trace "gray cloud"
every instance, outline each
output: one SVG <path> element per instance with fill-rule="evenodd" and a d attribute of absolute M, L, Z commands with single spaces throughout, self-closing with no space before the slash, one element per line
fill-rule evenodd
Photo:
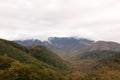
<path fill-rule="evenodd" d="M 107 40 L 116 41 L 120 42 L 120 38 L 118 37 L 120 34 L 120 8 L 120 1 L 118 0 L 0 0 L 0 37 L 3 38 L 11 40 L 16 39 L 21 39 L 36 38 L 44 40 L 51 36 L 76 36 L 88 38 L 98 40 Z"/>

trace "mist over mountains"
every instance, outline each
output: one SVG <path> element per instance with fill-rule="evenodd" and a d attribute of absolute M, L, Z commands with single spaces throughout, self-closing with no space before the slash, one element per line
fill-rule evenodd
<path fill-rule="evenodd" d="M 102 50 L 106 50 L 119 51 L 120 49 L 120 44 L 116 42 L 106 41 L 96 41 L 83 38 L 79 38 L 78 40 L 78 38 L 70 37 L 52 37 L 48 38 L 48 41 L 43 41 L 36 39 L 20 40 L 16 40 L 14 41 L 24 46 L 27 46 L 40 45 L 47 47 L 54 50 L 68 52 L 72 52 L 70 51 L 74 52 L 85 51 Z"/>
<path fill-rule="evenodd" d="M 119 39 L 120 33 L 120 0 L 0 0 L 0 80 L 120 80 L 120 37 Z"/>

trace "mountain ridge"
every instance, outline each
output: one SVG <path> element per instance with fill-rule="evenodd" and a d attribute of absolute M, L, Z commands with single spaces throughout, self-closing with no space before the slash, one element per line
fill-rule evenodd
<path fill-rule="evenodd" d="M 77 56 L 77 60 L 67 59 L 68 61 L 69 62 L 65 65 L 69 66 L 69 69 L 64 67 L 64 60 L 63 60 L 53 52 L 49 49 L 45 47 L 40 45 L 36 46 L 23 46 L 13 42 L 4 40 L 0 40 L 0 45 L 1 43 L 0 50 L 0 80 L 119 80 L 120 78 L 119 76 L 120 72 L 120 52 L 109 51 L 101 51 L 97 50 L 97 51 L 86 52 Z M 62 42 L 58 40 L 54 43 L 58 43 L 56 42 L 58 41 L 60 45 L 66 45 L 59 48 L 54 48 L 54 45 L 57 46 L 55 47 L 60 46 L 55 44 L 52 46 L 49 44 L 46 45 L 50 48 L 59 49 L 64 48 L 67 46 L 71 45 L 70 51 L 74 50 L 75 49 L 79 49 L 78 46 L 77 47 L 73 46 L 73 45 L 78 45 L 76 44 L 80 41 L 73 39 L 69 41 L 70 38 L 64 41 L 64 37 L 62 40 Z M 97 42 L 101 44 L 99 45 L 106 43 L 105 45 L 107 46 L 111 46 L 112 43 L 116 44 L 113 46 L 117 46 L 120 45 L 113 42 L 108 45 L 110 43 L 102 42 Z M 87 40 L 80 42 L 85 45 L 88 42 L 89 45 L 89 41 L 86 41 Z M 103 46 L 102 46 L 101 50 L 103 50 Z M 53 40 L 53 42 L 52 44 L 55 42 Z M 74 43 L 72 45 L 70 43 Z M 65 50 L 68 49 L 67 47 Z M 88 44 L 87 47 L 89 47 Z"/>
<path fill-rule="evenodd" d="M 52 50 L 55 51 L 53 50 L 58 51 L 66 52 L 70 53 L 68 52 L 78 51 L 76 52 L 86 51 L 101 50 L 109 50 L 116 51 L 120 51 L 120 43 L 115 42 L 111 41 L 96 41 L 83 38 L 66 37 L 65 37 L 52 37 L 48 38 L 48 41 L 41 41 L 37 39 L 34 39 L 34 42 L 33 39 L 27 40 L 22 40 L 24 41 L 18 40 L 16 40 L 14 41 L 20 44 L 25 46 L 36 45 L 41 45 L 47 47 Z"/>

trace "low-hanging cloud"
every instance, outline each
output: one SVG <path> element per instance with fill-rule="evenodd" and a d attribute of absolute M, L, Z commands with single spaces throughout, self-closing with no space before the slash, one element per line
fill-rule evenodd
<path fill-rule="evenodd" d="M 98 40 L 107 40 L 116 41 L 120 42 L 120 38 L 118 37 L 120 34 L 120 1 L 118 0 L 0 0 L 0 37 L 3 38 L 11 40 L 18 39 L 24 39 L 35 38 L 43 40 L 47 39 L 48 37 L 55 36 L 61 36 L 59 37 L 66 36 L 76 36 L 88 38 Z"/>

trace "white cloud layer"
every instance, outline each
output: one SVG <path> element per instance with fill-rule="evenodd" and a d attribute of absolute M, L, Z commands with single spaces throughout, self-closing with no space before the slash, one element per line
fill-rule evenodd
<path fill-rule="evenodd" d="M 88 38 L 98 40 L 105 40 L 116 41 L 120 42 L 120 37 L 119 39 L 120 33 L 120 1 L 118 0 L 0 0 L 0 37 L 3 38 L 11 40 L 16 39 L 20 39 L 37 38 L 43 40 L 47 39 L 48 37 L 55 36 L 61 36 L 59 37 L 66 36 L 76 36 Z"/>

